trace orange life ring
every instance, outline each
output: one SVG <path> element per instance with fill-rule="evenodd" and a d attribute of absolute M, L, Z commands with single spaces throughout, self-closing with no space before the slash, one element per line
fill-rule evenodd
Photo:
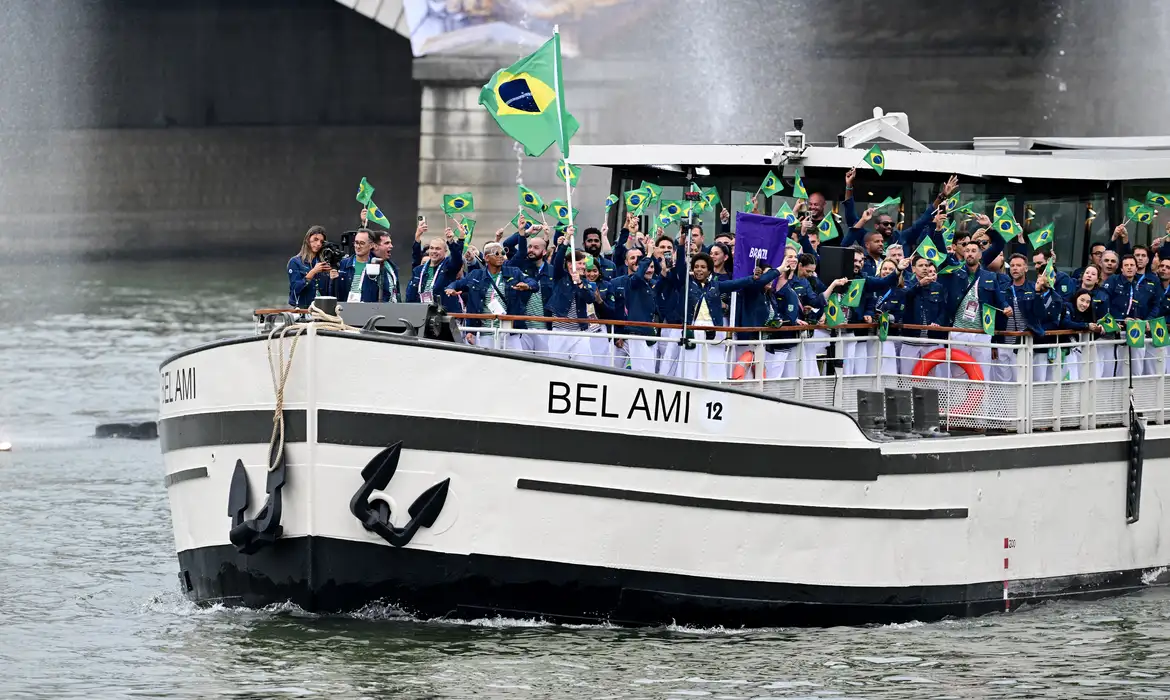
<path fill-rule="evenodd" d="M 956 349 L 950 349 L 951 360 L 960 367 L 970 380 L 977 382 L 984 382 L 984 376 L 981 369 L 974 358 L 964 351 Z M 947 359 L 948 350 L 944 348 L 936 348 L 921 357 L 912 372 L 912 376 L 927 377 L 933 369 Z M 968 388 L 967 395 L 963 402 L 957 406 L 950 409 L 951 413 L 963 414 L 972 412 L 980 406 L 984 393 L 984 385 L 976 384 Z"/>
<path fill-rule="evenodd" d="M 741 380 L 745 378 L 747 369 L 754 361 L 754 353 L 750 349 L 741 354 L 737 360 L 732 373 L 731 380 Z"/>

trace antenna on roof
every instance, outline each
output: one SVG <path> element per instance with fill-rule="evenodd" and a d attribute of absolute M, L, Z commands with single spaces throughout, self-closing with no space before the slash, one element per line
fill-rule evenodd
<path fill-rule="evenodd" d="M 853 148 L 860 144 L 881 139 L 921 152 L 931 152 L 929 148 L 909 136 L 909 121 L 906 113 L 899 112 L 884 114 L 880 107 L 875 107 L 873 111 L 874 117 L 858 123 L 841 132 L 838 136 L 838 146 L 844 148 Z"/>

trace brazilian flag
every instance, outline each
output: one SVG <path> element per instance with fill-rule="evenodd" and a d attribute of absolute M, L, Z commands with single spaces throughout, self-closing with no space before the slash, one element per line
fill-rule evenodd
<path fill-rule="evenodd" d="M 463 218 L 459 225 L 464 233 L 464 245 L 467 246 L 471 243 L 473 233 L 477 222 L 473 219 Z"/>
<path fill-rule="evenodd" d="M 1159 348 L 1170 345 L 1170 330 L 1164 317 L 1158 317 L 1149 321 L 1149 328 L 1153 346 Z"/>
<path fill-rule="evenodd" d="M 665 200 L 660 203 L 660 214 L 667 217 L 672 221 L 681 216 L 683 212 L 683 203 L 678 201 L 670 200 Z"/>
<path fill-rule="evenodd" d="M 576 186 L 582 167 L 570 165 L 563 158 L 558 161 L 557 170 L 557 176 L 563 181 L 567 182 L 572 186 Z"/>
<path fill-rule="evenodd" d="M 864 156 L 864 160 L 880 177 L 883 173 L 885 165 L 884 155 L 879 145 L 874 144 Z"/>
<path fill-rule="evenodd" d="M 1146 196 L 1146 202 L 1148 205 L 1165 207 L 1170 205 L 1170 196 L 1149 191 Z"/>
<path fill-rule="evenodd" d="M 1150 207 L 1136 200 L 1131 199 L 1127 201 L 1127 217 L 1139 223 L 1149 223 L 1153 221 L 1154 215 L 1154 210 Z"/>
<path fill-rule="evenodd" d="M 363 177 L 359 184 L 356 196 L 356 201 L 365 205 L 369 205 L 375 190 L 373 186 L 368 183 L 367 179 Z"/>
<path fill-rule="evenodd" d="M 820 241 L 826 241 L 831 240 L 839 236 L 839 231 L 833 218 L 832 214 L 826 214 L 817 227 Z"/>
<path fill-rule="evenodd" d="M 796 241 L 790 238 L 786 240 L 786 247 L 792 248 L 799 253 L 803 252 L 800 244 Z"/>
<path fill-rule="evenodd" d="M 901 199 L 899 195 L 898 197 L 888 197 L 880 203 L 875 206 L 875 211 L 879 211 L 889 206 L 898 207 L 901 205 Z"/>
<path fill-rule="evenodd" d="M 664 212 L 660 211 L 659 215 L 657 218 L 657 222 L 660 227 L 664 228 L 674 222 L 676 218 L 671 216 Z"/>
<path fill-rule="evenodd" d="M 945 207 L 948 212 L 954 212 L 959 208 L 961 201 L 961 192 L 957 190 L 945 202 Z"/>
<path fill-rule="evenodd" d="M 605 210 L 607 214 L 612 207 L 619 201 L 618 195 L 611 194 L 607 196 L 605 203 Z"/>
<path fill-rule="evenodd" d="M 644 181 L 641 184 L 640 189 L 647 193 L 647 197 L 648 199 L 647 204 L 649 204 L 659 200 L 661 196 L 662 189 L 660 186 Z"/>
<path fill-rule="evenodd" d="M 368 221 L 376 223 L 384 228 L 389 229 L 390 225 L 388 220 L 377 205 L 371 200 L 367 206 L 367 217 Z"/>
<path fill-rule="evenodd" d="M 1056 282 L 1056 271 L 1054 265 L 1054 259 L 1050 257 L 1042 273 L 1045 278 L 1047 278 L 1049 287 L 1054 289 Z"/>
<path fill-rule="evenodd" d="M 766 176 L 761 185 L 759 191 L 769 198 L 782 191 L 783 191 L 783 184 L 779 177 L 774 172 L 770 171 Z"/>
<path fill-rule="evenodd" d="M 470 192 L 448 195 L 443 195 L 443 201 L 442 208 L 446 215 L 464 214 L 474 212 L 474 201 Z"/>
<path fill-rule="evenodd" d="M 1051 244 L 1054 238 L 1054 224 L 1050 223 L 1028 235 L 1033 250 L 1038 250 Z"/>
<path fill-rule="evenodd" d="M 996 220 L 1008 217 L 1015 219 L 1008 199 L 1005 197 L 998 201 L 994 206 L 992 218 Z"/>
<path fill-rule="evenodd" d="M 857 308 L 861 305 L 865 283 L 865 279 L 855 279 L 850 281 L 848 289 L 844 296 L 844 305 L 851 308 Z"/>
<path fill-rule="evenodd" d="M 928 235 L 916 249 L 916 254 L 932 263 L 938 268 L 945 259 L 945 255 L 939 251 L 932 241 Z"/>
<path fill-rule="evenodd" d="M 961 263 L 957 261 L 946 264 L 946 265 L 938 269 L 937 273 L 940 277 L 957 271 L 963 267 Z"/>
<path fill-rule="evenodd" d="M 518 230 L 520 226 L 519 219 L 522 214 L 523 213 L 519 212 L 513 218 L 510 223 L 512 227 Z"/>
<path fill-rule="evenodd" d="M 542 199 L 537 193 L 522 185 L 518 185 L 519 195 L 519 203 L 524 207 L 536 213 L 541 213 L 546 209 Z"/>
<path fill-rule="evenodd" d="M 956 208 L 952 213 L 957 214 L 965 214 L 967 219 L 974 218 L 974 210 L 975 202 L 971 201 Z"/>
<path fill-rule="evenodd" d="M 554 200 L 548 204 L 548 211 L 561 223 L 570 223 L 570 210 L 568 204 L 562 200 Z M 574 220 L 576 218 L 577 210 L 574 208 L 572 212 Z"/>
<path fill-rule="evenodd" d="M 885 342 L 888 337 L 890 321 L 890 315 L 886 312 L 882 312 L 879 317 L 877 334 L 880 341 Z"/>
<path fill-rule="evenodd" d="M 830 329 L 840 325 L 846 322 L 845 315 L 838 301 L 840 294 L 834 294 L 830 295 L 825 310 L 825 318 L 826 324 Z"/>
<path fill-rule="evenodd" d="M 506 134 L 522 144 L 528 157 L 540 157 L 553 143 L 557 143 L 563 157 L 569 157 L 569 141 L 579 128 L 578 121 L 565 109 L 559 33 L 536 51 L 510 66 L 496 72 L 481 91 L 479 101 Z"/>
<path fill-rule="evenodd" d="M 776 215 L 777 217 L 787 221 L 790 227 L 796 223 L 797 218 L 794 212 L 788 204 L 785 201 L 781 206 Z"/>
<path fill-rule="evenodd" d="M 639 189 L 628 191 L 624 193 L 624 203 L 627 210 L 636 215 L 641 215 L 645 207 L 649 204 L 650 196 L 646 190 L 639 188 Z"/>
<path fill-rule="evenodd" d="M 957 225 L 956 221 L 952 221 L 945 226 L 942 232 L 944 244 L 948 248 L 952 246 Z"/>
<path fill-rule="evenodd" d="M 717 187 L 711 187 L 702 190 L 701 192 L 703 199 L 707 206 L 712 208 L 721 202 Z"/>
<path fill-rule="evenodd" d="M 1019 226 L 1009 212 L 1007 218 L 999 218 L 994 221 L 993 227 L 1001 236 L 1006 241 L 1011 241 L 1018 234 Z"/>
<path fill-rule="evenodd" d="M 1144 340 L 1145 332 L 1144 326 L 1145 322 L 1141 320 L 1129 319 L 1125 320 L 1126 332 L 1126 343 L 1129 347 L 1136 348 L 1143 348 L 1145 344 Z"/>
<path fill-rule="evenodd" d="M 1114 333 L 1119 331 L 1119 327 L 1116 321 L 1111 314 L 1106 314 L 1099 322 L 1104 332 L 1109 333 Z"/>
<path fill-rule="evenodd" d="M 996 315 L 998 310 L 994 307 L 987 304 L 983 304 L 981 317 L 983 333 L 989 335 L 995 335 Z"/>
<path fill-rule="evenodd" d="M 792 196 L 796 199 L 808 199 L 808 194 L 802 180 L 799 169 L 797 169 L 795 173 L 795 178 Z"/>

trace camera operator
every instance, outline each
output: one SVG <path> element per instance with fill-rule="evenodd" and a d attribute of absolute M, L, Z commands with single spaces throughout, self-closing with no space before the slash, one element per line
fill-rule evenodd
<path fill-rule="evenodd" d="M 340 251 L 336 244 L 326 244 L 326 236 L 324 227 L 315 225 L 309 228 L 305 235 L 300 252 L 290 259 L 287 266 L 290 286 L 289 305 L 296 308 L 308 308 L 317 295 L 326 296 L 333 295 L 334 280 L 338 279 L 340 275 L 336 267 L 340 262 Z"/>

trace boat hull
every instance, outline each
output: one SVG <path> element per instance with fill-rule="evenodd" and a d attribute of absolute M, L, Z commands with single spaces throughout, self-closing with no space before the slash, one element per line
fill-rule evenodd
<path fill-rule="evenodd" d="M 402 338 L 313 333 L 301 340 L 285 392 L 284 437 L 287 467 L 278 540 L 247 553 L 230 542 L 229 494 L 241 473 L 250 493 L 245 517 L 257 519 L 266 500 L 273 401 L 264 339 L 219 342 L 170 359 L 163 366 L 160 432 L 182 588 L 197 603 L 258 607 L 290 601 L 311 612 L 353 611 L 380 602 L 421 617 L 509 616 L 575 622 L 767 626 L 880 623 L 982 614 L 1055 598 L 1115 595 L 1170 582 L 1170 525 L 1160 505 L 1170 493 L 1170 430 L 1150 427 L 1138 522 L 1126 520 L 1127 431 L 1120 429 L 877 443 L 866 437 L 846 413 L 726 388 Z M 408 506 L 443 483 L 441 507 L 426 525 L 396 544 L 367 530 L 349 504 L 368 477 L 362 471 L 396 443 L 394 475 L 371 498 L 386 503 L 392 527 L 407 528 Z M 351 380 L 348 368 L 385 367 L 377 383 Z"/>

